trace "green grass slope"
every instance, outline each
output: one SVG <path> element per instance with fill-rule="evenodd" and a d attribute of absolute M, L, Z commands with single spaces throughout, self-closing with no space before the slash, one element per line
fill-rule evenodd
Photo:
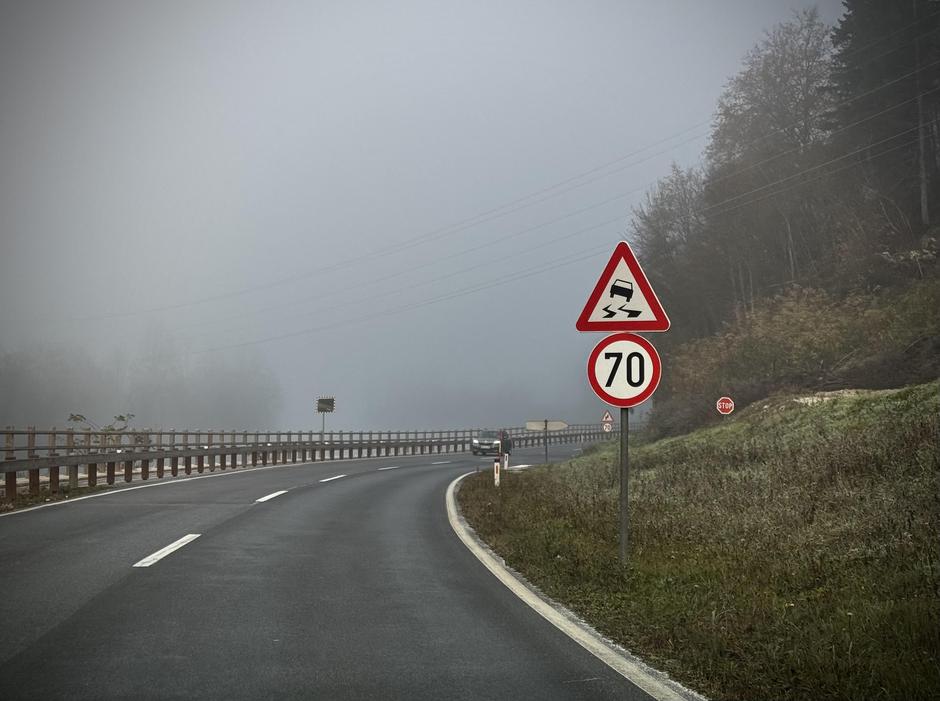
<path fill-rule="evenodd" d="M 776 398 L 757 403 L 711 428 L 631 449 L 630 562 L 626 568 L 618 563 L 616 444 L 607 445 L 559 467 L 506 475 L 499 490 L 486 473 L 464 481 L 458 496 L 463 513 L 485 541 L 546 594 L 568 605 L 604 633 L 681 681 L 715 699 L 937 699 L 940 690 L 940 381 L 903 389 Z"/>

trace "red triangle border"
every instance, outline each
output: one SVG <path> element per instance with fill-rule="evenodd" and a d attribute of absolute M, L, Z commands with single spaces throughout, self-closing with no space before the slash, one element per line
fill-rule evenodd
<path fill-rule="evenodd" d="M 599 278 L 589 298 L 576 323 L 577 331 L 599 331 L 603 332 L 628 331 L 664 332 L 670 328 L 670 321 L 627 241 L 621 241 L 617 246 Z M 615 269 L 621 260 L 625 261 L 634 278 L 635 282 L 647 301 L 654 316 L 654 320 L 589 321 L 590 316 L 605 290 L 607 280 L 612 276 Z"/>

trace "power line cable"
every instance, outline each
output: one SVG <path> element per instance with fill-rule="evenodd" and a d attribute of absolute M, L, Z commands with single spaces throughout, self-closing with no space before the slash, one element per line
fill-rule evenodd
<path fill-rule="evenodd" d="M 516 231 L 508 235 L 435 260 L 428 261 L 377 279 L 372 279 L 366 284 L 377 284 L 412 272 L 416 269 L 440 264 L 443 260 L 453 259 L 474 251 L 493 246 L 504 241 L 564 220 L 581 213 L 637 192 L 645 188 L 645 186 L 615 197 L 606 199 L 600 202 L 539 224 Z M 908 129 L 866 147 L 837 157 L 823 163 L 811 166 L 778 180 L 735 195 L 696 211 L 692 214 L 702 214 L 709 211 L 784 183 L 813 171 L 844 159 L 884 142 L 889 141 L 912 131 Z M 834 131 L 830 134 L 836 134 L 842 131 L 875 118 L 886 112 L 908 103 L 917 98 L 911 98 L 863 119 Z M 270 310 L 282 310 L 287 307 L 317 300 L 325 295 L 320 295 L 295 301 L 284 304 L 274 305 L 253 311 L 258 313 Z M 563 240 L 615 221 L 620 217 L 605 222 L 543 243 L 541 245 L 548 245 L 553 242 Z M 748 166 L 738 171 L 740 173 L 776 159 L 787 153 L 795 152 L 800 149 L 792 149 L 784 154 L 778 154 Z M 355 285 L 331 290 L 330 294 L 335 294 L 343 291 L 362 288 L 361 283 Z M 218 321 L 227 321 L 244 317 L 243 312 Z M 460 274 L 481 266 L 472 266 L 468 268 L 451 274 Z M 403 288 L 406 290 L 429 283 L 425 282 Z M 734 174 L 728 174 L 712 181 L 718 182 Z M 778 191 L 782 192 L 791 188 L 784 188 Z M 935 92 L 938 88 L 927 92 Z M 732 211 L 731 207 L 724 211 Z M 764 198 L 758 198 L 755 202 Z M 228 330 L 234 330 L 233 326 Z"/>
<path fill-rule="evenodd" d="M 669 150 L 655 154 L 634 164 L 628 165 L 538 200 L 514 209 L 509 208 L 539 195 L 550 192 L 630 158 L 657 145 L 666 143 L 708 123 L 710 119 L 698 123 L 672 135 L 576 175 L 465 220 L 457 224 L 435 230 L 365 255 L 264 283 L 228 292 L 179 303 L 129 311 L 108 313 L 78 317 L 77 321 L 105 320 L 179 309 L 231 298 L 280 286 L 321 273 L 343 269 L 383 255 L 398 253 L 430 240 L 435 240 L 512 213 L 520 209 L 540 203 L 648 160 Z M 937 61 L 864 93 L 849 98 L 826 110 L 834 109 L 885 88 L 918 72 L 936 65 Z M 922 21 L 940 13 L 923 18 L 853 51 L 849 56 L 876 45 Z M 805 118 L 754 140 L 751 145 L 789 128 L 805 119 Z M 678 144 L 674 147 L 704 136 L 704 134 Z M 510 210 L 498 215 L 496 213 L 506 209 Z M 822 112 L 809 117 L 821 116 Z M 645 186 L 655 185 L 655 181 Z"/>

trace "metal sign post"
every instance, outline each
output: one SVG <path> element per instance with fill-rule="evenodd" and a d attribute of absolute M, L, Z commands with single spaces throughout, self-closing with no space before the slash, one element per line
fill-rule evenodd
<path fill-rule="evenodd" d="M 325 431 L 325 419 L 326 413 L 331 413 L 335 411 L 335 397 L 318 397 L 316 409 L 321 415 L 321 433 L 320 440 L 322 445 L 323 438 Z"/>
<path fill-rule="evenodd" d="M 548 443 L 548 420 L 545 420 L 544 424 L 543 437 L 544 444 L 545 464 L 549 464 Z"/>
<path fill-rule="evenodd" d="M 625 564 L 628 556 L 629 409 L 647 400 L 655 392 L 661 377 L 661 361 L 654 347 L 644 338 L 628 332 L 664 332 L 670 328 L 670 322 L 629 244 L 622 240 L 617 246 L 594 287 L 576 323 L 578 331 L 627 332 L 612 334 L 596 345 L 588 360 L 588 380 L 596 395 L 604 402 L 621 408 L 619 465 L 620 487 L 619 501 L 620 561 Z M 602 420 L 605 432 L 612 432 L 612 416 L 606 410 Z"/>
<path fill-rule="evenodd" d="M 568 424 L 564 421 L 543 419 L 545 420 L 529 421 L 526 422 L 526 429 L 530 431 L 541 431 L 543 435 L 543 439 L 545 459 L 545 464 L 549 464 L 549 449 L 548 451 L 549 440 L 548 433 L 551 431 L 559 431 L 568 428 Z"/>
<path fill-rule="evenodd" d="M 628 447 L 629 425 L 629 408 L 621 408 L 619 466 L 620 484 L 619 509 L 620 549 L 619 553 L 621 562 L 627 562 L 628 556 L 629 518 L 628 501 L 629 451 Z"/>

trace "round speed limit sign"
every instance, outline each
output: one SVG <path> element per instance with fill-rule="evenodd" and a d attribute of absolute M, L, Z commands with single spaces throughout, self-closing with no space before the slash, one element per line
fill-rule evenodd
<path fill-rule="evenodd" d="M 621 333 L 608 336 L 595 346 L 589 357 L 587 371 L 590 383 L 597 396 L 606 403 L 623 408 L 636 406 L 648 399 L 657 388 L 661 377 L 661 359 L 652 344 L 644 338 L 631 333 Z"/>

